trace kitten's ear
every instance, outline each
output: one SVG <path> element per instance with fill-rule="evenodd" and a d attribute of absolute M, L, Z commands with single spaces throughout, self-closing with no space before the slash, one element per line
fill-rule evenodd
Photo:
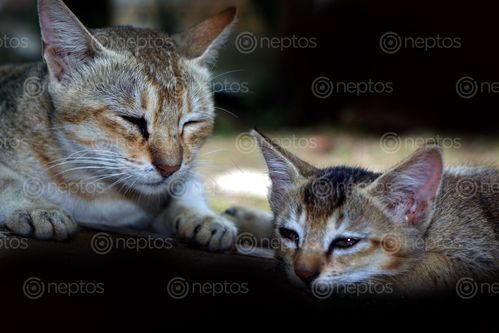
<path fill-rule="evenodd" d="M 173 36 L 181 53 L 189 59 L 198 59 L 202 63 L 207 64 L 211 63 L 215 60 L 219 47 L 224 43 L 228 36 L 232 27 L 236 21 L 237 11 L 236 7 L 231 7 L 211 17 L 186 31 Z"/>
<path fill-rule="evenodd" d="M 429 222 L 432 214 L 436 198 L 440 187 L 443 171 L 443 163 L 441 151 L 438 146 L 432 145 L 420 149 L 406 160 L 382 175 L 369 186 L 366 189 L 368 192 L 387 214 L 396 222 L 404 223 L 408 225 L 419 229 L 424 230 Z"/>
<path fill-rule="evenodd" d="M 39 18 L 42 36 L 43 48 L 43 54 L 52 77 L 59 81 L 62 81 L 83 64 L 95 57 L 99 53 L 105 49 L 88 31 L 83 25 L 62 1 L 58 0 L 38 0 L 38 6 Z"/>
<path fill-rule="evenodd" d="M 294 185 L 316 173 L 319 170 L 295 156 L 256 130 L 252 130 L 251 134 L 256 140 L 261 150 L 267 165 L 272 186 L 270 196 L 270 206 L 274 210 L 280 207 L 284 204 L 283 199 L 283 195 Z"/>

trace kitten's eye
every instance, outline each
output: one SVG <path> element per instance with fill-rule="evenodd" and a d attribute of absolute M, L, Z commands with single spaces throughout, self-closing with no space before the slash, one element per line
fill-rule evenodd
<path fill-rule="evenodd" d="M 359 241 L 359 239 L 351 238 L 337 238 L 331 243 L 330 250 L 331 251 L 335 248 L 340 249 L 344 249 L 352 247 L 358 243 Z"/>
<path fill-rule="evenodd" d="M 282 237 L 290 240 L 294 242 L 294 243 L 298 243 L 299 239 L 299 235 L 294 231 L 290 229 L 282 227 L 280 229 L 279 227 L 279 232 Z"/>
<path fill-rule="evenodd" d="M 143 137 L 144 137 L 147 141 L 149 137 L 149 133 L 147 127 L 147 122 L 144 117 L 139 118 L 127 116 L 122 116 L 123 119 L 136 126 L 137 126 Z"/>

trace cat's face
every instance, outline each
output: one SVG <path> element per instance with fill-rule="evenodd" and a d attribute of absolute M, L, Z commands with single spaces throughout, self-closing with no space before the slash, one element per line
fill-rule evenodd
<path fill-rule="evenodd" d="M 164 193 L 173 182 L 187 176 L 197 152 L 211 132 L 214 124 L 214 106 L 209 74 L 206 64 L 213 55 L 215 44 L 219 42 L 234 19 L 235 10 L 231 9 L 217 15 L 202 23 L 202 29 L 195 27 L 186 33 L 171 37 L 166 34 L 146 29 L 123 27 L 87 31 L 60 1 L 39 0 L 40 19 L 44 44 L 44 53 L 50 76 L 48 87 L 56 112 L 53 125 L 66 155 L 75 166 L 90 173 L 100 175 L 109 182 L 117 182 L 145 194 Z"/>
<path fill-rule="evenodd" d="M 430 216 L 434 198 L 439 185 L 442 165 L 439 151 L 435 148 L 419 152 L 408 161 L 382 175 L 356 168 L 340 167 L 317 169 L 305 163 L 276 145 L 262 135 L 255 133 L 267 163 L 272 183 L 270 201 L 275 217 L 275 235 L 281 242 L 276 255 L 284 261 L 290 279 L 300 285 L 309 285 L 315 282 L 332 286 L 379 280 L 406 272 L 420 258 L 423 249 L 422 238 Z"/>

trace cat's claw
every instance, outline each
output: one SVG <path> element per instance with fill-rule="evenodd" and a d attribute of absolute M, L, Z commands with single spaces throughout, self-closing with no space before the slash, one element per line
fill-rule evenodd
<path fill-rule="evenodd" d="M 233 245 L 235 244 L 237 235 L 237 229 L 232 222 L 231 222 L 224 217 L 219 215 L 188 213 L 178 217 L 174 222 L 173 228 L 177 238 L 186 241 L 192 242 L 197 245 L 205 248 L 211 251 L 220 251 L 229 249 Z"/>
<path fill-rule="evenodd" d="M 51 239 L 59 241 L 65 240 L 75 233 L 77 230 L 77 225 L 72 216 L 63 210 L 58 208 L 34 208 L 32 209 L 22 209 L 14 211 L 6 221 L 6 226 L 9 230 L 18 235 L 27 237 L 31 237 L 44 240 Z"/>

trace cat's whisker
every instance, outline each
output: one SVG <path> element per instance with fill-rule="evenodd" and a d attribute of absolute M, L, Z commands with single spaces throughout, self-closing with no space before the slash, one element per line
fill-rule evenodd
<path fill-rule="evenodd" d="M 215 106 L 215 108 L 214 106 L 215 110 L 219 110 L 223 111 L 232 116 L 236 118 L 237 119 L 239 119 L 239 116 L 238 116 L 234 113 L 226 109 L 219 107 Z"/>
<path fill-rule="evenodd" d="M 72 168 L 67 170 L 63 170 L 63 171 L 56 174 L 55 175 L 56 177 L 69 172 L 79 170 L 105 170 L 107 169 L 102 166 L 98 166 L 94 165 L 93 166 L 89 166 Z"/>
<path fill-rule="evenodd" d="M 212 81 L 217 78 L 221 77 L 225 75 L 234 73 L 246 71 L 243 69 L 239 69 L 237 70 L 233 70 L 224 72 L 212 77 L 211 76 L 211 81 Z"/>
<path fill-rule="evenodd" d="M 62 166 L 67 165 L 88 164 L 93 165 L 97 165 L 113 167 L 117 167 L 119 165 L 118 164 L 114 162 L 97 160 L 82 159 L 80 160 L 71 160 L 63 162 L 58 163 L 47 168 L 47 169 L 51 169 L 53 168 Z"/>
<path fill-rule="evenodd" d="M 107 187 L 106 186 L 106 191 L 121 182 L 122 182 L 122 187 L 120 188 L 120 192 L 122 188 L 127 185 L 126 182 L 127 180 L 132 178 L 134 176 L 132 175 L 128 175 L 128 176 L 122 179 L 118 178 L 117 180 Z"/>
<path fill-rule="evenodd" d="M 216 164 L 222 166 L 223 163 L 222 162 L 218 160 L 208 159 L 200 159 L 192 162 L 191 165 L 195 166 L 196 165 L 207 165 L 212 164 L 210 165 Z"/>
<path fill-rule="evenodd" d="M 130 185 L 129 185 L 127 190 L 125 190 L 125 195 L 126 195 L 133 190 L 135 185 L 137 182 L 137 180 L 136 180 Z"/>
<path fill-rule="evenodd" d="M 57 161 L 58 162 L 69 162 L 73 161 L 76 162 L 82 160 L 90 160 L 103 161 L 114 162 L 117 160 L 113 158 L 100 157 L 84 156 L 79 156 L 77 157 L 72 157 Z M 50 164 L 54 164 L 54 161 L 53 163 Z"/>
<path fill-rule="evenodd" d="M 200 164 L 193 165 L 192 168 L 196 170 L 200 169 L 204 169 L 204 170 L 208 169 L 218 171 L 222 170 L 224 168 L 220 165 L 214 165 L 211 163 L 198 163 Z"/>
<path fill-rule="evenodd" d="M 73 159 L 86 158 L 110 158 L 105 155 L 101 156 L 94 157 L 96 156 L 86 156 L 86 154 L 90 154 L 91 153 L 85 150 L 83 151 L 79 151 L 71 154 L 63 158 L 53 160 L 48 164 L 52 165 L 52 164 Z"/>
<path fill-rule="evenodd" d="M 122 185 L 119 190 L 121 192 L 125 187 L 125 192 L 124 190 L 123 195 L 126 195 L 133 190 L 134 187 L 138 180 L 137 179 L 131 184 L 127 184 L 126 180 L 130 179 L 131 177 L 132 176 L 125 178 L 122 183 Z"/>
<path fill-rule="evenodd" d="M 90 181 L 94 183 L 99 182 L 105 179 L 127 175 L 127 173 L 123 172 L 121 173 L 117 173 L 104 176 L 98 177 L 100 176 L 94 176 L 89 178 Z"/>
<path fill-rule="evenodd" d="M 245 173 L 233 159 L 232 158 L 230 159 L 235 168 L 237 168 L 240 172 L 244 174 Z"/>
<path fill-rule="evenodd" d="M 95 148 L 90 151 L 92 153 L 104 153 L 106 155 L 119 155 L 118 153 L 110 150 L 102 149 L 95 149 Z"/>
<path fill-rule="evenodd" d="M 205 156 L 210 155 L 221 152 L 225 152 L 229 150 L 226 149 L 218 149 L 211 151 L 202 153 L 197 156 Z"/>
<path fill-rule="evenodd" d="M 87 150 L 82 150 L 74 152 L 73 153 L 63 158 L 53 160 L 51 163 L 54 162 L 65 160 L 70 158 L 76 155 L 87 152 Z"/>

